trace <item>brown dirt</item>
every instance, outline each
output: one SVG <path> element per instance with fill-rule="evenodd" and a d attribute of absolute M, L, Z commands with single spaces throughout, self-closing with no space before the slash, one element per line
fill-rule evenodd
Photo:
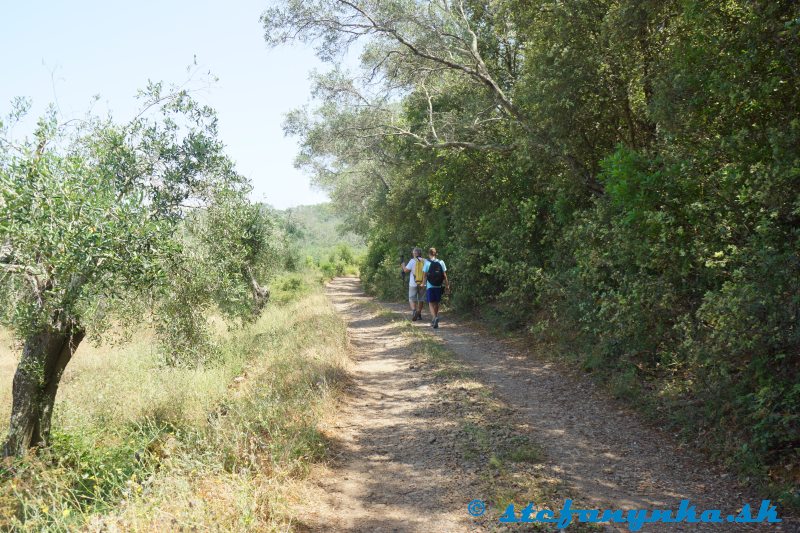
<path fill-rule="evenodd" d="M 497 529 L 497 509 L 478 520 L 466 513 L 467 503 L 488 489 L 484 468 L 464 460 L 463 454 L 456 453 L 461 438 L 453 412 L 441 406 L 447 393 L 432 371 L 420 371 L 410 359 L 407 336 L 398 335 L 396 323 L 376 311 L 365 311 L 366 297 L 356 278 L 338 278 L 328 286 L 328 296 L 348 321 L 354 361 L 351 387 L 334 421 L 325 430 L 335 449 L 331 462 L 311 473 L 314 503 L 302 511 L 301 528 L 316 531 L 485 531 Z M 513 411 L 514 420 L 521 421 L 537 445 L 544 451 L 546 467 L 561 477 L 577 500 L 596 509 L 676 509 L 681 499 L 688 499 L 699 509 L 721 509 L 723 516 L 737 511 L 748 501 L 757 511 L 760 500 L 735 482 L 734 476 L 690 450 L 681 448 L 669 434 L 646 424 L 595 389 L 587 380 L 579 379 L 504 342 L 444 316 L 439 329 L 433 331 L 425 320 L 414 324 L 431 332 L 498 398 Z M 797 522 L 784 517 L 784 524 L 755 526 L 728 524 L 648 524 L 641 531 L 800 531 Z M 386 308 L 405 315 L 406 307 L 387 303 Z M 525 524 L 512 529 L 524 532 Z"/>
<path fill-rule="evenodd" d="M 469 488 L 477 483 L 469 473 L 461 471 L 437 442 L 445 441 L 454 424 L 435 408 L 436 394 L 432 375 L 409 370 L 409 342 L 399 335 L 391 321 L 377 313 L 365 311 L 359 303 L 368 299 L 358 290 L 358 280 L 340 277 L 329 285 L 328 293 L 338 311 L 347 318 L 353 360 L 352 377 L 346 399 L 324 432 L 332 441 L 333 453 L 332 464 L 318 468 L 311 476 L 318 489 L 311 494 L 315 504 L 302 512 L 300 520 L 306 529 L 318 531 L 469 531 L 471 521 L 464 504 L 477 496 Z"/>

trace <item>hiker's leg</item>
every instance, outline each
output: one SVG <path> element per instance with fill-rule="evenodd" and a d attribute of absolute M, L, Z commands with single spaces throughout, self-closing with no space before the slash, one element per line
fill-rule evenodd
<path fill-rule="evenodd" d="M 441 296 L 441 288 L 430 288 L 427 292 L 430 310 L 432 315 L 432 319 L 438 316 L 439 304 Z"/>
<path fill-rule="evenodd" d="M 415 285 L 409 287 L 409 301 L 410 309 L 411 309 L 413 313 L 416 309 L 417 289 Z"/>

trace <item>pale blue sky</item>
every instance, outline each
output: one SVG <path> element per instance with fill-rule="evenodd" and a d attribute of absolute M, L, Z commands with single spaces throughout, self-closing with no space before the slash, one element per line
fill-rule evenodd
<path fill-rule="evenodd" d="M 175 0 L 123 2 L 93 0 L 51 1 L 31 0 L 0 0 L 0 112 L 5 115 L 14 96 L 29 96 L 33 101 L 35 115 L 56 99 L 64 119 L 82 115 L 89 108 L 93 94 L 102 97 L 96 110 L 110 109 L 120 121 L 133 115 L 137 104 L 133 94 L 149 80 L 181 83 L 187 79 L 186 67 L 196 58 L 202 72 L 210 71 L 220 79 L 212 89 L 197 96 L 216 109 L 219 115 L 221 136 L 239 171 L 250 178 L 254 185 L 253 199 L 281 208 L 326 201 L 326 194 L 311 189 L 308 178 L 292 166 L 297 147 L 295 138 L 284 138 L 281 126 L 284 113 L 307 102 L 310 94 L 309 71 L 322 67 L 309 48 L 299 45 L 268 50 L 258 18 L 270 0 Z"/>

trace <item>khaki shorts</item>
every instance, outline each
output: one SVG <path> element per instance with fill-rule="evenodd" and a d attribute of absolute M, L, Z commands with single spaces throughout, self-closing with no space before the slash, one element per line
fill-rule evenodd
<path fill-rule="evenodd" d="M 425 286 L 417 286 L 416 284 L 409 286 L 409 301 L 417 303 L 420 302 L 425 302 Z"/>

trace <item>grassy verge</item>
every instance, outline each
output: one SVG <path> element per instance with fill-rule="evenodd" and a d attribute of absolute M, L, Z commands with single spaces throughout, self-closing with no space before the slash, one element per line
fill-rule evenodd
<path fill-rule="evenodd" d="M 163 367 L 146 336 L 120 349 L 82 347 L 63 382 L 57 405 L 53 446 L 28 458 L 5 462 L 0 473 L 0 528 L 29 531 L 100 530 L 144 531 L 189 530 L 285 530 L 291 523 L 290 503 L 298 497 L 300 482 L 309 464 L 325 456 L 327 446 L 315 427 L 330 405 L 347 362 L 345 325 L 335 314 L 313 275 L 288 277 L 273 284 L 273 302 L 255 325 L 223 335 L 217 365 L 194 370 Z M 2 396 L 3 409 L 8 410 L 8 397 Z"/>

